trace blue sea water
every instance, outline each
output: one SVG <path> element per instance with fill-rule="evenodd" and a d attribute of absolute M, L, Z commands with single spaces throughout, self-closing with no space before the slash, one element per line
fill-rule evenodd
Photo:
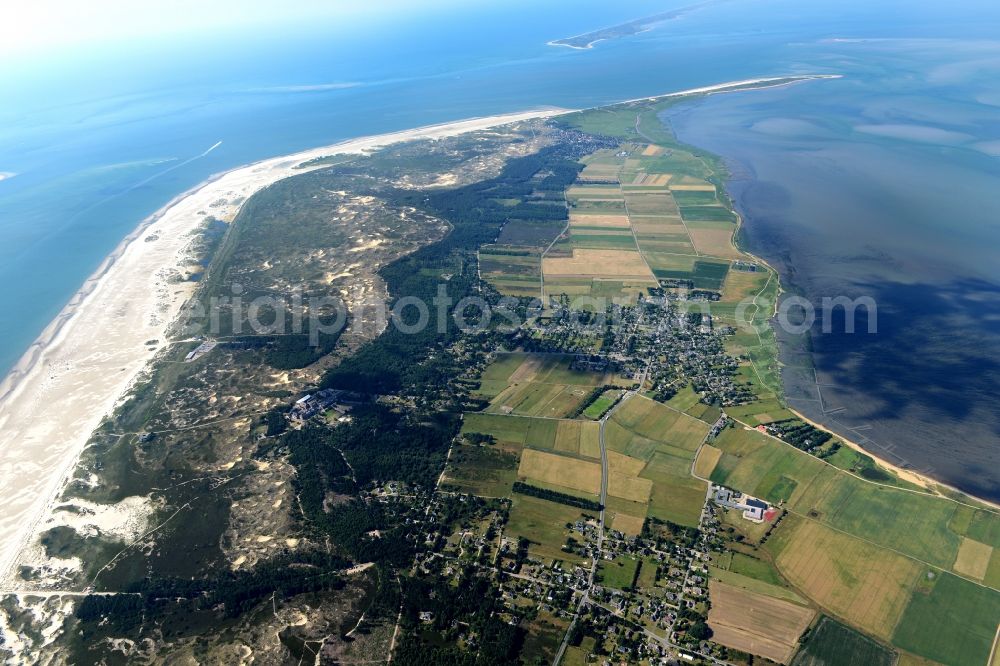
<path fill-rule="evenodd" d="M 785 394 L 792 405 L 893 462 L 908 465 L 986 498 L 1000 499 L 1000 410 L 995 406 L 1000 374 L 1000 43 L 935 39 L 893 39 L 829 44 L 823 49 L 841 60 L 844 78 L 779 89 L 720 96 L 670 109 L 665 115 L 681 139 L 725 156 L 731 167 L 729 190 L 747 221 L 743 237 L 748 248 L 780 269 L 784 288 L 816 305 L 819 316 L 808 336 L 793 336 L 782 330 Z M 823 325 L 822 298 L 870 298 L 877 311 L 859 309 L 854 333 L 847 332 L 840 310 Z"/>
<path fill-rule="evenodd" d="M 988 2 L 951 3 L 831 1 L 723 0 L 637 35 L 578 50 L 547 46 L 545 42 L 688 4 L 687 0 L 606 2 L 558 0 L 542 4 L 519 1 L 414 8 L 395 16 L 347 23 L 330 19 L 249 32 L 246 28 L 166 41 L 136 41 L 8 61 L 0 74 L 0 171 L 18 174 L 0 182 L 0 373 L 8 369 L 117 243 L 145 217 L 211 174 L 256 160 L 348 138 L 475 116 L 548 105 L 578 108 L 743 78 L 810 72 L 864 74 L 870 88 L 852 93 L 861 98 L 878 86 L 879 77 L 905 76 L 914 56 L 932 64 L 936 59 L 976 71 L 997 58 L 986 50 L 962 59 L 946 55 L 967 52 L 969 40 L 986 43 L 998 34 L 997 10 Z M 928 216 L 913 232 L 925 246 L 936 238 L 946 254 L 962 255 L 962 246 L 977 249 L 980 265 L 996 259 L 975 228 L 983 218 L 945 219 Z M 847 83 L 819 82 L 788 89 L 772 99 L 777 106 L 809 89 L 815 113 L 832 123 L 849 121 L 838 97 Z M 972 92 L 969 104 L 996 104 L 998 91 L 981 81 L 971 85 L 955 68 L 937 73 Z M 895 51 L 845 47 L 836 38 L 905 40 L 934 39 Z M 915 150 L 893 166 L 922 165 L 927 187 L 935 187 L 937 153 Z M 966 167 L 968 189 L 984 189 L 993 159 L 980 153 L 982 162 Z M 934 97 L 913 85 L 899 103 L 935 114 Z M 870 226 L 895 222 L 881 215 L 878 193 L 857 202 Z M 956 267 L 931 259 L 899 268 L 916 282 L 931 261 L 944 277 Z M 993 120 L 954 131 L 997 139 Z M 819 261 L 796 267 L 800 278 L 824 265 Z M 774 246 L 780 246 L 781 228 L 768 227 Z M 754 227 L 754 206 L 744 201 L 751 231 Z M 845 376 L 835 380 L 857 387 L 864 380 Z M 982 320 L 969 325 L 972 332 L 996 323 Z M 764 153 L 775 144 L 763 142 L 756 147 Z M 726 154 L 727 144 L 707 146 Z M 941 113 L 964 110 L 955 104 Z M 955 206 L 966 205 L 955 191 Z"/>

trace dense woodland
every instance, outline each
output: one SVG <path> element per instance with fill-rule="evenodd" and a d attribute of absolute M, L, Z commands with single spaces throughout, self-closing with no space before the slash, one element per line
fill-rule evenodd
<path fill-rule="evenodd" d="M 591 511 L 600 511 L 602 508 L 601 504 L 595 501 L 556 491 L 535 486 L 519 481 L 513 484 L 513 491 L 517 493 L 523 494 Z"/>

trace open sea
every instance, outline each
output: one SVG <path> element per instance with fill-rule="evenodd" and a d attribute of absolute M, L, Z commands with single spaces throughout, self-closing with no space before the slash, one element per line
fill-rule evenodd
<path fill-rule="evenodd" d="M 146 41 L 7 61 L 0 74 L 0 172 L 17 174 L 0 183 L 0 372 L 6 372 L 105 257 L 143 218 L 211 175 L 249 162 L 358 136 L 541 106 L 584 107 L 739 79 L 797 73 L 838 73 L 846 77 L 767 91 L 715 96 L 667 114 L 682 138 L 724 156 L 732 166 L 731 192 L 746 218 L 746 244 L 779 267 L 789 289 L 807 297 L 873 295 L 879 303 L 877 336 L 821 335 L 787 340 L 784 351 L 789 394 L 797 408 L 886 454 L 977 494 L 1000 500 L 1000 416 L 994 400 L 1000 388 L 1000 64 L 1000 7 L 978 2 L 721 0 L 642 33 L 580 50 L 547 46 L 545 42 L 690 4 L 679 0 L 604 2 L 558 0 L 542 4 L 520 1 L 434 5 L 349 24 L 330 20 L 260 32 L 239 31 L 166 42 Z"/>

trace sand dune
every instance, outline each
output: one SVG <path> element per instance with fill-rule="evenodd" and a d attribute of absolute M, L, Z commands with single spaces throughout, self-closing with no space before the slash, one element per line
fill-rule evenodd
<path fill-rule="evenodd" d="M 519 121 L 567 113 L 562 109 L 546 109 L 479 118 L 357 139 L 258 162 L 216 176 L 178 197 L 138 226 L 101 265 L 0 384 L 0 501 L 5 509 L 0 516 L 0 590 L 12 589 L 17 561 L 72 471 L 84 445 L 104 416 L 110 412 L 154 356 L 156 349 L 146 341 L 164 340 L 167 329 L 191 294 L 194 285 L 170 280 L 177 268 L 186 264 L 188 245 L 207 214 L 220 219 L 232 219 L 245 199 L 274 182 L 319 166 L 295 168 L 315 158 L 336 154 L 360 154 L 388 144 L 416 139 L 445 137 Z M 779 84 L 790 82 L 777 77 L 731 82 L 657 96 L 662 97 L 701 93 L 725 92 L 736 86 Z M 803 76 L 796 79 L 826 78 Z"/>
<path fill-rule="evenodd" d="M 5 510 L 0 515 L 0 587 L 11 590 L 18 558 L 71 473 L 90 434 L 113 408 L 155 354 L 155 346 L 145 344 L 153 339 L 163 341 L 168 327 L 192 292 L 194 285 L 170 279 L 176 269 L 184 264 L 189 244 L 207 214 L 220 219 L 232 219 L 242 202 L 259 190 L 279 180 L 320 166 L 295 168 L 306 161 L 333 154 L 359 154 L 392 143 L 416 139 L 439 138 L 564 112 L 555 108 L 487 117 L 356 139 L 248 165 L 217 176 L 178 197 L 139 226 L 117 248 L 58 315 L 0 385 L 0 499 Z"/>

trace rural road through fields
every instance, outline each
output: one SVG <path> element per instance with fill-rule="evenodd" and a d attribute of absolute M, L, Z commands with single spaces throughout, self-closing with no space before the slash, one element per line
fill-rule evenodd
<path fill-rule="evenodd" d="M 638 387 L 625 393 L 619 402 L 600 419 L 599 441 L 602 466 L 602 475 L 600 499 L 601 506 L 597 552 L 589 575 L 587 587 L 583 592 L 572 620 L 569 625 L 553 661 L 553 666 L 559 666 L 568 645 L 569 639 L 584 607 L 591 603 L 621 618 L 619 614 L 599 603 L 592 601 L 588 596 L 593 587 L 597 567 L 603 555 L 603 546 L 608 477 L 608 462 L 605 435 L 605 428 L 607 421 L 623 404 L 641 391 L 647 377 L 649 368 L 647 364 L 638 383 Z M 659 636 L 645 627 L 641 627 L 641 631 L 647 636 L 657 641 L 665 647 L 680 651 L 685 648 L 669 640 L 669 631 L 667 637 Z M 709 656 L 710 661 L 717 666 L 725 666 L 729 663 Z M 711 483 L 706 493 L 706 507 L 711 497 Z M 703 506 L 702 514 L 699 521 L 699 528 L 703 524 L 706 510 Z M 685 587 L 690 573 L 690 569 L 685 579 Z"/>
<path fill-rule="evenodd" d="M 597 568 L 602 557 L 604 536 L 608 478 L 608 461 L 605 437 L 605 429 L 607 421 L 620 406 L 639 392 L 644 384 L 648 371 L 648 364 L 642 374 L 637 387 L 625 393 L 621 399 L 600 419 L 599 438 L 602 471 L 601 480 L 599 527 L 597 549 L 588 579 L 587 586 L 582 595 L 572 620 L 569 625 L 554 659 L 553 666 L 559 665 L 567 647 L 569 639 L 584 607 L 589 601 L 589 593 L 593 586 Z"/>

